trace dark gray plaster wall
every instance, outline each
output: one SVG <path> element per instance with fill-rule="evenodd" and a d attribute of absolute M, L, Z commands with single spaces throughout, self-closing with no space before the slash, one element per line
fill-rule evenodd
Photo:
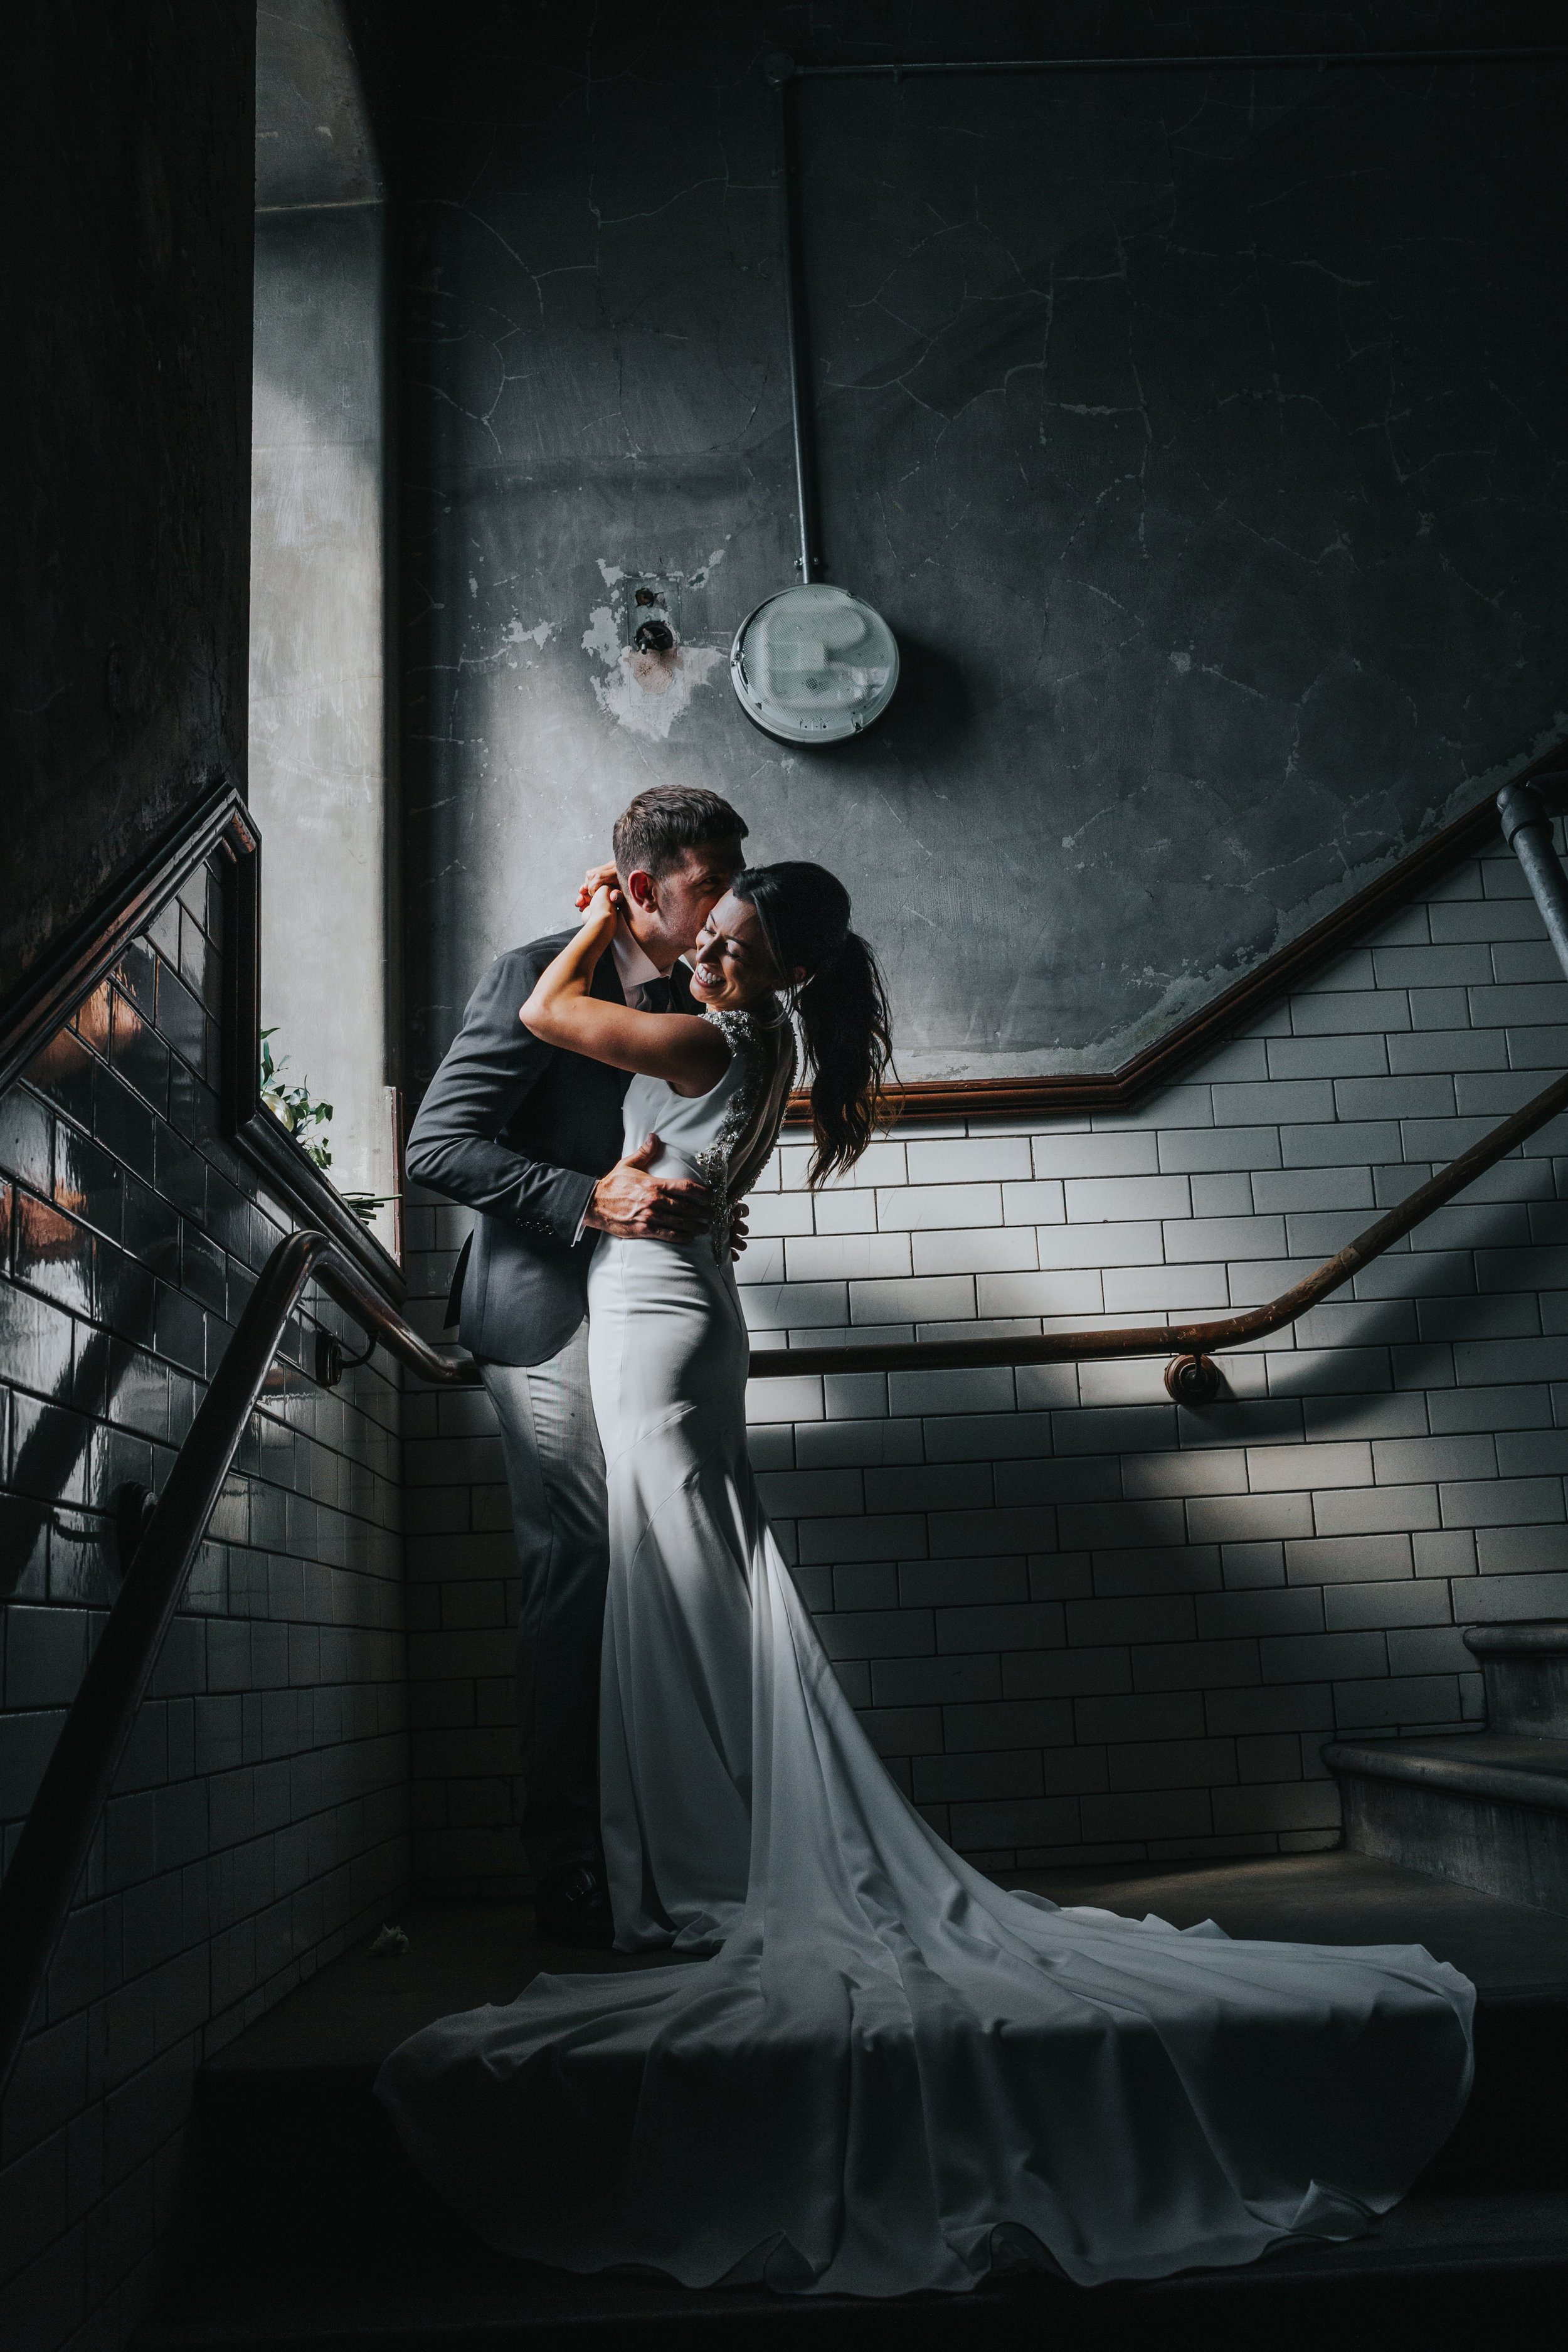
<path fill-rule="evenodd" d="M 266 842 L 262 902 L 262 1020 L 293 1078 L 332 1105 L 331 1178 L 342 1190 L 389 1196 L 397 1185 L 389 1108 L 384 605 L 384 207 L 349 201 L 258 212 L 251 530 L 249 741 L 250 802 Z M 391 1243 L 390 1209 L 381 1209 L 377 1231 Z"/>
<path fill-rule="evenodd" d="M 1568 71 L 1490 65 L 1338 74 L 1292 72 L 808 87 L 799 104 L 825 511 L 834 570 L 889 614 L 919 671 L 932 646 L 954 705 L 934 736 L 916 692 L 888 731 L 818 770 L 794 833 L 827 842 L 841 794 L 898 976 L 909 1076 L 1118 1064 L 1202 995 L 1265 955 L 1568 721 L 1563 638 L 1564 334 L 1541 283 L 1568 243 L 1546 132 Z"/>
<path fill-rule="evenodd" d="M 253 17 L 248 10 L 200 0 L 64 0 L 18 14 L 9 28 L 7 164 L 12 177 L 6 399 L 7 557 L 0 587 L 0 693 L 6 803 L 0 840 L 0 990 L 7 989 L 63 925 L 80 915 L 218 770 L 244 776 L 252 185 Z"/>
<path fill-rule="evenodd" d="M 487 958 L 559 919 L 571 882 L 630 793 L 655 778 L 701 779 L 736 800 L 760 856 L 818 855 L 840 866 L 891 970 L 906 1076 L 1111 1065 L 1398 855 L 1559 726 L 1563 329 L 1545 291 L 1563 240 L 1552 135 L 1564 75 L 1538 67 L 812 84 L 797 100 L 827 570 L 886 610 L 906 650 L 906 680 L 886 721 L 844 751 L 797 757 L 749 730 L 731 698 L 723 658 L 742 614 L 792 576 L 795 539 L 773 110 L 756 63 L 773 46 L 813 58 L 1221 47 L 1476 38 L 1479 20 L 1451 8 L 1052 9 L 603 7 L 587 18 L 496 5 L 384 14 L 376 69 L 400 84 L 405 224 L 405 747 L 407 761 L 412 1077 L 430 1067 Z M 633 588 L 646 576 L 668 597 L 682 644 L 679 674 L 639 677 L 627 656 Z M 1485 38 L 1540 36 L 1527 12 L 1489 11 Z"/>
<path fill-rule="evenodd" d="M 379 163 L 366 109 L 361 74 L 342 0 L 262 0 L 257 10 L 256 205 L 258 213 L 283 208 L 374 202 L 383 194 Z"/>

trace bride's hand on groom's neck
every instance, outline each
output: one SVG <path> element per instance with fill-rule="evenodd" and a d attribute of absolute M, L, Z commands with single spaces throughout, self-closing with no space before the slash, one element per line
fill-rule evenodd
<path fill-rule="evenodd" d="M 600 883 L 588 898 L 584 914 L 583 930 L 586 935 L 602 930 L 606 940 L 614 933 L 625 910 L 625 901 L 613 877 L 612 881 Z"/>
<path fill-rule="evenodd" d="M 575 903 L 578 911 L 583 912 L 587 909 L 595 892 L 602 887 L 614 888 L 618 879 L 617 870 L 614 861 L 589 867 L 576 895 Z"/>

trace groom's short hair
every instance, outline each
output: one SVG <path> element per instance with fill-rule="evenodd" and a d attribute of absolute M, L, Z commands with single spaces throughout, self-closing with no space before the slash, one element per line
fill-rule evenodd
<path fill-rule="evenodd" d="M 615 824 L 612 846 L 617 870 L 623 880 L 634 870 L 644 870 L 658 879 L 679 867 L 686 849 L 707 845 L 738 845 L 749 830 L 744 821 L 720 794 L 700 787 L 654 786 L 638 794 Z"/>

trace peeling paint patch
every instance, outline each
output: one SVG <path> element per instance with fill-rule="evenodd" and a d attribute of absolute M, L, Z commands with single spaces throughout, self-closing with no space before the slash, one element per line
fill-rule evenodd
<path fill-rule="evenodd" d="M 668 740 L 676 719 L 689 707 L 695 690 L 723 658 L 721 648 L 696 646 L 673 647 L 669 652 L 646 653 L 616 646 L 608 676 L 593 680 L 594 691 L 601 709 L 634 733 L 656 740 Z"/>
<path fill-rule="evenodd" d="M 583 635 L 582 644 L 584 650 L 597 656 L 607 665 L 613 665 L 618 661 L 621 646 L 614 612 L 607 604 L 594 609 L 590 616 L 589 627 Z"/>
<path fill-rule="evenodd" d="M 480 653 L 459 656 L 459 670 L 486 672 L 503 660 L 507 667 L 515 669 L 518 665 L 513 656 L 517 648 L 531 643 L 542 650 L 551 635 L 559 632 L 560 624 L 550 619 L 542 620 L 531 628 L 524 629 L 519 618 L 515 615 L 505 624 L 497 639 Z"/>
<path fill-rule="evenodd" d="M 682 643 L 678 619 L 679 590 L 704 574 L 633 572 L 598 558 L 599 568 L 611 590 L 610 603 L 594 608 L 582 639 L 583 649 L 603 665 L 605 674 L 591 680 L 599 709 L 630 731 L 653 740 L 667 740 L 677 719 L 689 708 L 695 691 L 726 656 L 719 646 Z"/>

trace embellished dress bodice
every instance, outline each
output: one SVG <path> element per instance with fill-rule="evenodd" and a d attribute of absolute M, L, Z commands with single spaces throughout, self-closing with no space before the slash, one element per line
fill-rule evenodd
<path fill-rule="evenodd" d="M 728 1265 L 730 1227 L 733 1210 L 768 1155 L 794 1066 L 793 1040 L 783 1022 L 763 1023 L 749 1013 L 707 1010 L 702 1016 L 721 1031 L 731 1048 L 731 1061 L 714 1087 L 700 1097 L 682 1097 L 664 1080 L 640 1074 L 632 1078 L 623 1103 L 623 1150 L 629 1153 L 656 1133 L 665 1148 L 650 1172 L 666 1177 L 693 1176 L 710 1188 L 715 1202 L 711 1244 L 714 1255 Z"/>

